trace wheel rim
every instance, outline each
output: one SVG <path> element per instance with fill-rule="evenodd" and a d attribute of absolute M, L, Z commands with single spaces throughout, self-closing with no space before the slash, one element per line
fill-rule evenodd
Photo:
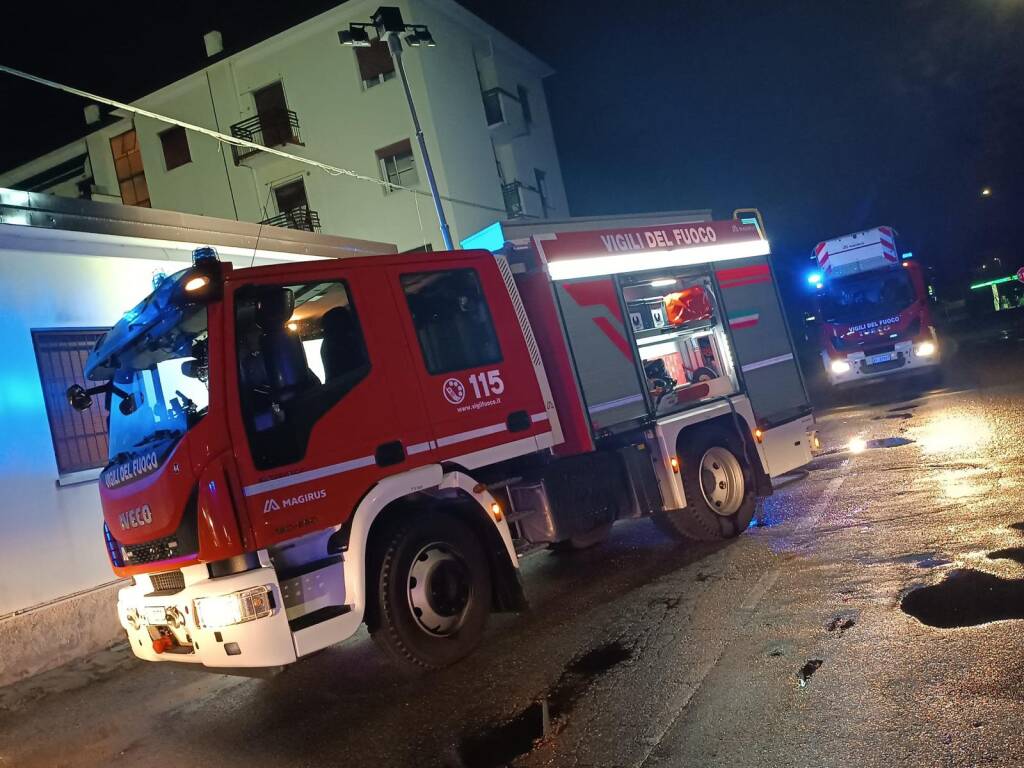
<path fill-rule="evenodd" d="M 463 619 L 469 605 L 472 591 L 469 571 L 462 559 L 447 546 L 441 543 L 432 543 L 423 547 L 415 556 L 410 567 L 408 581 L 408 601 L 410 610 L 418 625 L 427 633 L 437 636 L 446 636 L 457 630 Z"/>
<path fill-rule="evenodd" d="M 700 464 L 700 484 L 703 497 L 710 509 L 721 516 L 730 516 L 736 513 L 742 504 L 745 493 L 745 484 L 741 465 L 732 452 L 722 446 L 714 446 L 705 451 Z"/>

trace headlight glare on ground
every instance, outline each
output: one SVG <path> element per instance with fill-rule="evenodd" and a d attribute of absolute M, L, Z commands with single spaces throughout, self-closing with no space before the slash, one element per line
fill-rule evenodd
<path fill-rule="evenodd" d="M 839 374 L 847 373 L 851 368 L 850 364 L 845 360 L 833 360 L 830 366 L 832 373 Z"/>
<path fill-rule="evenodd" d="M 258 586 L 237 592 L 211 597 L 197 598 L 194 602 L 196 620 L 199 626 L 205 628 L 214 628 L 230 626 L 268 616 L 273 612 L 268 587 Z"/>

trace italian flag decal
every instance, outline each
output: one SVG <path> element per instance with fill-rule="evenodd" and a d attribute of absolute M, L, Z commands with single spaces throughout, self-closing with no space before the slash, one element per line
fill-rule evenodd
<path fill-rule="evenodd" d="M 739 329 L 748 328 L 757 325 L 759 321 L 759 313 L 755 312 L 742 312 L 728 317 L 730 327 L 734 329 Z"/>

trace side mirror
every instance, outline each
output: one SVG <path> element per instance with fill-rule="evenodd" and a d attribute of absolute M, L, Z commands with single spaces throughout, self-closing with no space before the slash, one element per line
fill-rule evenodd
<path fill-rule="evenodd" d="M 119 409 L 122 415 L 128 416 L 134 413 L 138 408 L 141 403 L 141 394 L 131 393 L 122 399 L 119 405 Z"/>
<path fill-rule="evenodd" d="M 67 400 L 70 406 L 77 411 L 82 412 L 88 409 L 92 406 L 92 398 L 89 392 L 82 386 L 78 384 L 72 384 L 66 391 Z"/>

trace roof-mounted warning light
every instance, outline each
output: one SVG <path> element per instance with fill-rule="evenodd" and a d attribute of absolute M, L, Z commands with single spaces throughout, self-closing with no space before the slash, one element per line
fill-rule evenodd
<path fill-rule="evenodd" d="M 213 247 L 207 246 L 202 246 L 193 250 L 192 259 L 193 265 L 197 266 L 210 261 L 218 262 L 219 258 L 217 252 Z"/>

